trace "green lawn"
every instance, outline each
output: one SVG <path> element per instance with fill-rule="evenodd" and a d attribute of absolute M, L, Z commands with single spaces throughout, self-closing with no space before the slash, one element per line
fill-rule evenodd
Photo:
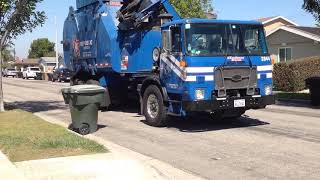
<path fill-rule="evenodd" d="M 290 93 L 283 92 L 279 93 L 275 94 L 275 95 L 277 98 L 288 99 L 306 100 L 310 100 L 310 94 L 308 93 Z"/>
<path fill-rule="evenodd" d="M 98 153 L 104 153 L 108 151 L 101 145 L 95 142 L 76 135 L 68 131 L 64 128 L 47 122 L 30 113 L 20 110 L 11 110 L 0 114 L 0 150 L 6 154 L 12 162 L 16 162 L 28 160 L 42 159 L 49 158 L 80 155 Z"/>

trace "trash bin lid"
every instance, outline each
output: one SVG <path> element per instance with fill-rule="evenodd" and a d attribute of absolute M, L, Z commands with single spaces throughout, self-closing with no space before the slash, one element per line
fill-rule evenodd
<path fill-rule="evenodd" d="M 105 88 L 102 87 L 97 85 L 76 85 L 78 86 L 73 86 L 71 87 L 69 92 L 72 93 L 84 94 L 87 93 L 100 93 L 105 92 Z"/>
<path fill-rule="evenodd" d="M 63 93 L 70 93 L 71 91 L 71 87 L 67 87 L 69 88 L 62 88 L 61 91 Z"/>

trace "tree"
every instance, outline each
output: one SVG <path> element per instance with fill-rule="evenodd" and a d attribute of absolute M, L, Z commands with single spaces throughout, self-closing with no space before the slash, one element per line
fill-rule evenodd
<path fill-rule="evenodd" d="M 55 43 L 49 41 L 48 38 L 39 38 L 41 39 L 34 40 L 31 45 L 29 52 L 28 58 L 32 58 L 49 57 L 55 57 Z"/>
<path fill-rule="evenodd" d="M 184 18 L 202 18 L 206 17 L 205 14 L 206 13 L 211 12 L 213 11 L 212 2 L 211 0 L 170 0 L 170 1 L 176 9 L 180 16 Z"/>
<path fill-rule="evenodd" d="M 205 13 L 210 13 L 214 11 L 212 4 L 212 0 L 202 0 L 202 8 Z"/>
<path fill-rule="evenodd" d="M 19 35 L 23 34 L 27 32 L 31 32 L 36 26 L 43 25 L 46 18 L 44 11 L 36 11 L 36 5 L 44 0 L 0 0 L 0 52 L 9 44 L 11 44 L 12 40 L 16 38 Z M 2 86 L 2 53 L 0 53 L 0 112 L 4 111 L 3 91 Z"/>
<path fill-rule="evenodd" d="M 316 21 L 320 23 L 320 0 L 304 0 L 303 8 L 308 12 L 312 14 L 316 19 Z"/>
<path fill-rule="evenodd" d="M 4 48 L 1 53 L 2 53 L 2 58 L 3 62 L 7 62 L 15 60 L 14 59 L 14 58 L 12 54 L 12 50 L 11 52 L 8 48 Z"/>

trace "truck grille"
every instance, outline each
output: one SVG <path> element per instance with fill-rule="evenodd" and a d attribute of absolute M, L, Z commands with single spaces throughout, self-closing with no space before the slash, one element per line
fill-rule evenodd
<path fill-rule="evenodd" d="M 255 67 L 220 67 L 215 70 L 215 88 L 217 92 L 218 97 L 226 97 L 227 95 L 227 90 L 246 90 L 246 94 L 249 95 L 254 95 L 256 90 L 257 84 L 257 68 Z"/>

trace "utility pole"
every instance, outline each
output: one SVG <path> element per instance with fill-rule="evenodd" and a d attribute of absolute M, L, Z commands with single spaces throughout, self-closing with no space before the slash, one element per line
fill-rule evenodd
<path fill-rule="evenodd" d="M 58 67 L 59 65 L 58 48 L 58 29 L 57 22 L 57 18 L 55 15 L 55 21 L 56 35 L 55 43 L 56 55 L 56 69 L 60 68 Z"/>
<path fill-rule="evenodd" d="M 3 74 L 2 76 L 2 50 L 1 41 L 0 43 L 0 112 L 4 112 L 4 104 L 3 93 L 2 78 Z"/>
<path fill-rule="evenodd" d="M 13 50 L 14 56 L 14 60 L 13 60 L 15 63 L 16 59 L 16 45 L 14 43 L 14 52 Z"/>

